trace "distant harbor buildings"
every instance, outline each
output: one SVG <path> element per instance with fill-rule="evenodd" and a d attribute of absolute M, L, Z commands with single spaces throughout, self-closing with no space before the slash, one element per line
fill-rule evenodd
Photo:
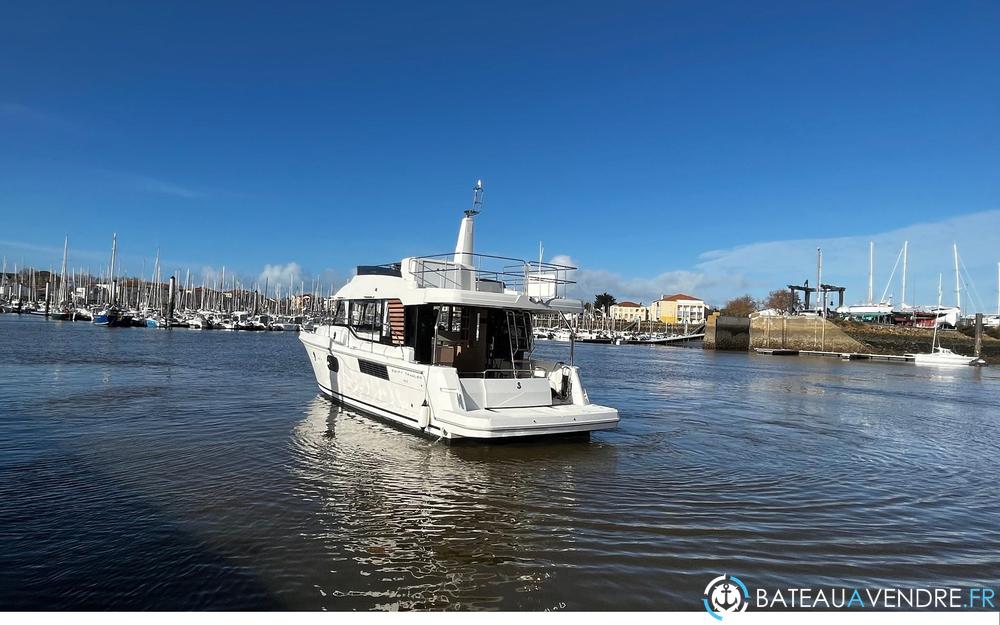
<path fill-rule="evenodd" d="M 640 321 L 655 321 L 667 324 L 689 324 L 696 325 L 704 323 L 706 315 L 707 306 L 702 299 L 682 293 L 677 293 L 672 295 L 665 295 L 648 305 L 627 301 L 622 301 L 611 306 L 609 312 L 612 319 L 629 323 Z"/>
<path fill-rule="evenodd" d="M 628 323 L 632 323 L 640 321 L 648 321 L 650 312 L 649 307 L 630 301 L 624 301 L 611 305 L 609 312 L 612 319 Z"/>
<path fill-rule="evenodd" d="M 704 301 L 696 297 L 680 293 L 668 296 L 664 296 L 650 305 L 651 318 L 667 324 L 704 324 L 707 307 Z"/>

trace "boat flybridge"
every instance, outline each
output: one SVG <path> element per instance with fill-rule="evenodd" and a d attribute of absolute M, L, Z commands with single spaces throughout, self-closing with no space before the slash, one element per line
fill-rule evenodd
<path fill-rule="evenodd" d="M 476 183 L 473 208 L 464 213 L 454 254 L 405 258 L 397 264 L 358 267 L 356 276 L 335 294 L 331 316 L 312 331 L 300 334 L 322 394 L 344 405 L 429 435 L 449 439 L 491 439 L 574 433 L 613 428 L 619 421 L 617 409 L 591 404 L 576 365 L 532 358 L 533 340 L 532 315 L 538 313 L 579 313 L 583 303 L 563 297 L 573 267 L 473 253 L 473 219 L 482 203 L 482 184 Z"/>

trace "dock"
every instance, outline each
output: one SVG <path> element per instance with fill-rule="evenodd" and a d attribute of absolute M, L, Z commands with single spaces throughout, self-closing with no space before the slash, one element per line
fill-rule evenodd
<path fill-rule="evenodd" d="M 647 339 L 626 339 L 620 338 L 611 340 L 617 345 L 664 345 L 693 342 L 693 341 L 704 340 L 705 333 L 696 333 L 694 334 L 689 334 Z"/>
<path fill-rule="evenodd" d="M 800 355 L 809 356 L 834 357 L 844 360 L 861 360 L 895 362 L 913 362 L 915 358 L 911 355 L 875 354 L 867 353 L 808 350 L 800 350 L 769 348 L 755 348 L 755 352 L 759 354 L 782 356 L 796 356 Z"/>

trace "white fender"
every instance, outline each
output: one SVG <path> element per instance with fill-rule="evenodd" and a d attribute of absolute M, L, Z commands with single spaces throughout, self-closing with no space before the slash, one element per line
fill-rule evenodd
<path fill-rule="evenodd" d="M 430 422 L 431 410 L 425 399 L 419 410 L 418 422 L 417 424 L 420 429 L 424 429 L 428 426 Z"/>

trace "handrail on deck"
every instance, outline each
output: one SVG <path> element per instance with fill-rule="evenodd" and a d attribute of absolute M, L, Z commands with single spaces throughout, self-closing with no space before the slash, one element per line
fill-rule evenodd
<path fill-rule="evenodd" d="M 543 261 L 520 259 L 495 255 L 472 253 L 466 255 L 475 258 L 476 266 L 468 267 L 452 262 L 453 254 L 441 254 L 411 257 L 416 263 L 409 272 L 416 277 L 421 287 L 431 283 L 430 275 L 442 276 L 437 280 L 461 288 L 461 283 L 450 275 L 450 272 L 469 271 L 479 280 L 499 282 L 506 288 L 511 288 L 524 292 L 529 284 L 552 285 L 552 289 L 576 283 L 569 278 L 569 272 L 577 269 L 576 267 Z M 495 268 L 484 268 L 482 265 L 493 261 L 502 261 L 507 263 Z"/>

